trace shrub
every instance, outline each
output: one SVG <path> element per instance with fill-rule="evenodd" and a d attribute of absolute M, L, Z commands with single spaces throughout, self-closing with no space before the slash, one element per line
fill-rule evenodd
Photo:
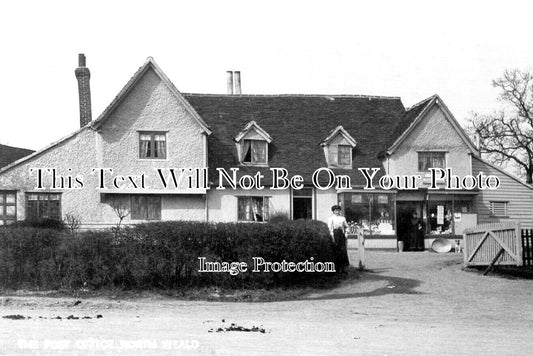
<path fill-rule="evenodd" d="M 34 228 L 64 230 L 66 226 L 62 220 L 52 219 L 40 219 L 38 220 L 26 220 L 18 221 L 14 223 L 7 226 L 7 228 L 30 227 Z"/>
<path fill-rule="evenodd" d="M 276 213 L 271 215 L 268 221 L 268 223 L 273 224 L 283 223 L 289 221 L 290 221 L 290 219 L 287 213 Z"/>
<path fill-rule="evenodd" d="M 260 287 L 287 285 L 315 280 L 333 274 L 319 273 L 279 272 L 253 273 L 253 257 L 260 257 L 269 262 L 302 262 L 313 258 L 315 262 L 333 262 L 333 257 L 328 230 L 325 223 L 307 220 L 289 221 L 281 220 L 275 223 L 260 224 L 246 223 L 158 222 L 108 230 L 72 233 L 67 230 L 61 230 L 18 227 L 0 230 L 0 284 L 5 287 L 17 287 L 21 285 L 52 288 L 62 287 L 69 288 L 89 287 L 98 288 L 109 286 L 144 289 L 155 288 L 171 288 L 190 285 L 209 285 L 229 287 L 256 286 Z M 248 271 L 234 276 L 227 273 L 199 273 L 199 257 L 205 257 L 208 262 L 247 262 Z"/>
<path fill-rule="evenodd" d="M 4 286 L 18 287 L 22 285 L 34 287 L 44 286 L 44 285 L 56 287 L 57 279 L 55 272 L 56 252 L 60 243 L 61 234 L 57 230 L 26 227 L 16 228 L 0 229 L 0 284 Z"/>

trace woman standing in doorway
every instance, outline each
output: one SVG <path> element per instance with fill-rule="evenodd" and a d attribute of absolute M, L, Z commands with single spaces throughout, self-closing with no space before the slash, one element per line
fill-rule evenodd
<path fill-rule="evenodd" d="M 349 226 L 346 221 L 345 217 L 340 215 L 341 211 L 341 207 L 338 205 L 334 205 L 331 209 L 333 214 L 328 220 L 328 225 L 334 246 L 335 260 L 335 265 L 338 272 L 345 273 L 346 269 L 349 265 L 349 261 L 347 251 L 346 237 L 345 233 Z"/>

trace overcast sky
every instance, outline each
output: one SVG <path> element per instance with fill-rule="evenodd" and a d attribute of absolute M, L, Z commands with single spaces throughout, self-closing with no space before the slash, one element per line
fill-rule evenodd
<path fill-rule="evenodd" d="M 75 131 L 79 126 L 77 82 L 74 75 L 79 53 L 85 53 L 91 73 L 91 86 L 94 118 L 98 117 L 147 57 L 152 56 L 181 92 L 226 93 L 225 70 L 241 70 L 243 93 L 363 94 L 367 95 L 400 96 L 406 108 L 435 93 L 440 95 L 457 119 L 464 125 L 471 111 L 489 112 L 497 107 L 497 90 L 491 87 L 491 80 L 501 75 L 506 68 L 533 69 L 533 48 L 531 30 L 531 6 L 525 1 L 488 2 L 460 1 L 432 2 L 424 1 L 175 1 L 5 1 L 0 4 L 0 69 L 0 143 L 35 149 L 39 149 Z"/>

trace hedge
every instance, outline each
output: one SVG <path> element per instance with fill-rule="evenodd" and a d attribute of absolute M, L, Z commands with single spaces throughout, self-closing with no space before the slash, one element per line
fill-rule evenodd
<path fill-rule="evenodd" d="M 302 262 L 311 259 L 315 262 L 333 262 L 333 254 L 328 229 L 323 222 L 305 220 L 287 221 L 282 219 L 277 222 L 264 224 L 244 223 L 162 222 L 148 223 L 117 229 L 74 233 L 67 230 L 16 226 L 0 228 L 0 287 L 13 288 L 73 289 L 83 287 L 91 288 L 114 287 L 142 289 L 163 288 L 178 288 L 186 286 L 255 287 L 283 286 L 312 282 L 335 275 L 328 272 L 252 272 L 253 257 L 260 257 L 269 262 Z M 249 271 L 235 275 L 226 272 L 212 273 L 199 273 L 199 256 L 210 262 L 246 262 Z"/>

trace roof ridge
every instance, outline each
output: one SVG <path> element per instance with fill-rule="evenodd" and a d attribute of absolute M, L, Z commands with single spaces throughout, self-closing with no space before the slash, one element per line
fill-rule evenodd
<path fill-rule="evenodd" d="M 410 107 L 406 109 L 406 113 L 407 112 L 423 104 L 424 104 L 429 101 L 438 96 L 439 95 L 435 94 L 422 100 L 416 103 Z"/>
<path fill-rule="evenodd" d="M 185 96 L 213 97 L 310 97 L 333 98 L 352 98 L 375 99 L 381 99 L 400 100 L 402 97 L 394 96 L 383 96 L 369 95 L 347 94 L 223 94 L 201 93 L 186 93 L 182 92 L 181 94 Z"/>

